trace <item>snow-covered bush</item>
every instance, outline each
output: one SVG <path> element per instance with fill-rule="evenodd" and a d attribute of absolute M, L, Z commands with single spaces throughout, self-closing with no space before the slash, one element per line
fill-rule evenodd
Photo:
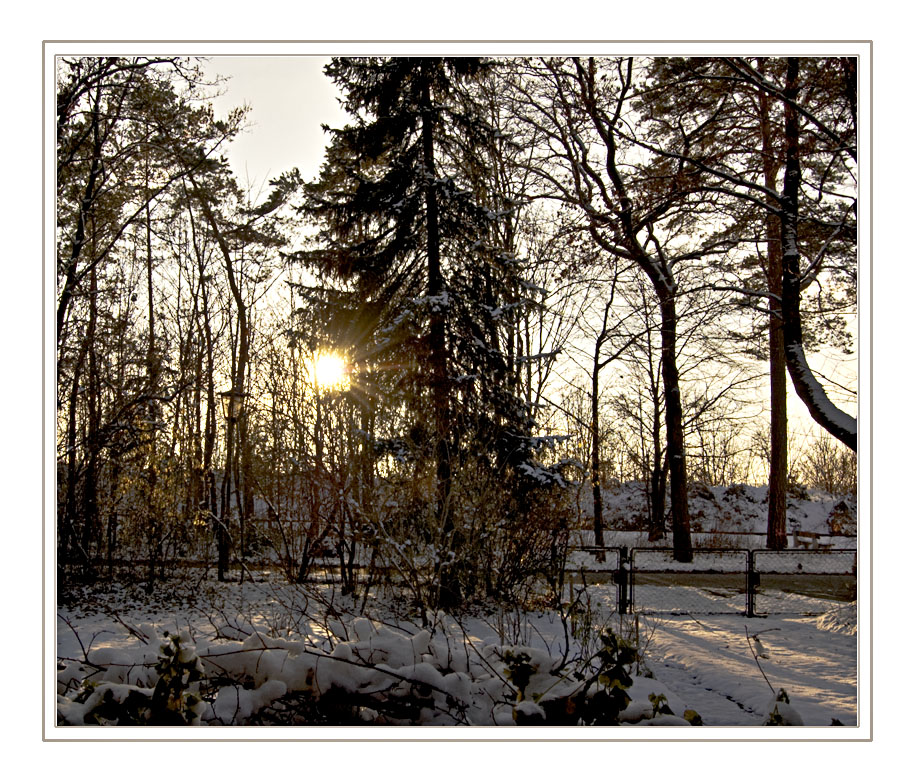
<path fill-rule="evenodd" d="M 58 716 L 61 724 L 178 725 L 350 724 L 423 725 L 616 725 L 622 723 L 668 723 L 673 719 L 663 697 L 634 700 L 628 692 L 634 682 L 630 671 L 636 655 L 635 647 L 608 630 L 601 635 L 601 648 L 587 657 L 490 639 L 482 642 L 446 629 L 439 614 L 433 626 L 412 633 L 361 617 L 349 623 L 329 621 L 331 636 L 320 641 L 295 636 L 271 637 L 257 630 L 242 640 L 222 639 L 192 645 L 188 635 L 163 637 L 159 657 L 152 666 L 144 649 L 137 647 L 133 666 L 104 667 L 88 661 L 64 666 L 59 673 Z M 117 672 L 132 671 L 126 679 Z"/>
<path fill-rule="evenodd" d="M 804 722 L 799 713 L 790 703 L 789 697 L 786 691 L 781 688 L 769 704 L 766 710 L 766 716 L 762 723 L 763 726 L 803 726 Z"/>
<path fill-rule="evenodd" d="M 827 630 L 850 635 L 856 635 L 857 631 L 857 602 L 853 601 L 844 605 L 834 607 L 818 617 L 816 623 L 817 628 L 821 630 Z"/>
<path fill-rule="evenodd" d="M 66 667 L 58 676 L 58 680 L 63 686 L 58 694 L 58 721 L 62 724 L 123 725 L 198 725 L 203 707 L 199 691 L 199 683 L 203 676 L 203 668 L 188 634 L 170 635 L 166 632 L 159 648 L 159 656 L 152 669 L 158 675 L 154 685 L 150 687 L 116 681 L 121 678 L 114 674 L 115 681 L 94 677 L 87 678 L 71 698 L 66 695 L 68 681 L 75 671 L 72 667 Z"/>
<path fill-rule="evenodd" d="M 628 690 L 633 683 L 630 673 L 636 654 L 633 646 L 607 629 L 601 636 L 602 647 L 595 654 L 587 659 L 556 667 L 539 653 L 526 650 L 504 650 L 499 654 L 507 666 L 506 671 L 509 680 L 516 688 L 517 707 L 514 711 L 514 718 L 518 724 L 585 725 L 616 725 L 621 722 L 621 715 L 631 702 Z M 537 706 L 536 711 L 524 706 L 522 702 L 533 700 Z"/>
<path fill-rule="evenodd" d="M 567 492 L 552 486 L 530 486 L 519 492 L 511 485 L 478 479 L 492 469 L 471 460 L 451 464 L 450 495 L 447 500 L 448 529 L 442 530 L 435 511 L 437 501 L 431 493 L 430 477 L 421 473 L 386 478 L 379 488 L 370 527 L 378 533 L 373 541 L 378 562 L 387 563 L 390 579 L 418 610 L 429 616 L 439 608 L 456 609 L 451 595 L 441 596 L 444 582 L 464 606 L 480 600 L 493 599 L 514 605 L 527 603 L 534 593 L 541 593 L 542 577 L 555 582 L 566 558 L 570 512 Z"/>

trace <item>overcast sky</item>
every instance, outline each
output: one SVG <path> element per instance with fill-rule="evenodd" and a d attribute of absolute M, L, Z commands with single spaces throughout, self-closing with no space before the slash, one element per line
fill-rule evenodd
<path fill-rule="evenodd" d="M 309 179 L 318 174 L 327 138 L 320 126 L 340 127 L 345 123 L 347 114 L 339 107 L 334 84 L 321 72 L 329 58 L 310 56 L 251 56 L 238 57 L 213 57 L 207 65 L 209 73 L 229 77 L 223 87 L 223 94 L 213 101 L 217 117 L 224 117 L 231 109 L 245 104 L 249 105 L 248 128 L 230 146 L 228 158 L 241 186 L 250 183 L 256 189 L 265 186 L 268 180 L 294 167 L 298 167 L 304 178 Z"/>

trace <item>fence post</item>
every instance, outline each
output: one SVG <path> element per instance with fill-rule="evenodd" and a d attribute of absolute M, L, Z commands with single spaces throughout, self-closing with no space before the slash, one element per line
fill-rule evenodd
<path fill-rule="evenodd" d="M 755 550 L 749 550 L 747 560 L 746 583 L 746 613 L 747 617 L 755 617 L 755 607 L 756 589 L 760 584 L 760 575 L 755 571 L 754 564 L 754 560 Z"/>
<path fill-rule="evenodd" d="M 627 547 L 623 546 L 620 550 L 619 555 L 619 567 L 614 576 L 614 580 L 618 588 L 618 613 L 621 615 L 627 614 L 630 602 L 629 595 L 629 582 L 633 584 L 633 573 L 630 567 L 630 555 Z"/>

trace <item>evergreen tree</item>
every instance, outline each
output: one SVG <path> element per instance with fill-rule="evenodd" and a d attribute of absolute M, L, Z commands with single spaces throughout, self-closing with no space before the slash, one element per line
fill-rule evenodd
<path fill-rule="evenodd" d="M 386 368 L 402 394 L 412 425 L 397 443 L 420 461 L 430 457 L 434 472 L 433 506 L 444 560 L 463 544 L 456 520 L 455 469 L 471 461 L 497 476 L 513 478 L 518 489 L 529 479 L 548 482 L 559 478 L 534 465 L 530 413 L 518 400 L 509 376 L 516 364 L 506 359 L 507 337 L 502 317 L 520 303 L 519 264 L 503 246 L 503 223 L 513 212 L 498 189 L 491 156 L 503 139 L 485 118 L 470 86 L 492 66 L 477 58 L 335 58 L 326 70 L 345 95 L 344 106 L 355 120 L 334 134 L 319 181 L 308 187 L 305 208 L 322 221 L 315 249 L 302 257 L 324 273 L 346 283 L 374 315 L 373 339 L 355 351 Z M 440 605 L 453 606 L 462 599 L 455 567 L 440 566 Z"/>

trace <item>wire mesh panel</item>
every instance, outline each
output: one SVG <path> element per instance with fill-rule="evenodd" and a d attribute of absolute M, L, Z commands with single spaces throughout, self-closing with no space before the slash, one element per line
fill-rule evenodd
<path fill-rule="evenodd" d="M 806 550 L 759 550 L 752 552 L 752 570 L 756 575 L 754 593 L 754 613 L 762 615 L 778 614 L 818 615 L 834 607 L 836 603 L 856 601 L 856 576 L 857 554 L 855 549 L 810 549 Z"/>
<path fill-rule="evenodd" d="M 615 611 L 622 613 L 627 603 L 627 580 L 621 581 L 619 577 L 623 560 L 626 555 L 626 549 L 624 556 L 621 548 L 573 547 L 568 550 L 564 574 L 565 584 L 605 584 L 615 582 Z"/>
<path fill-rule="evenodd" d="M 573 547 L 568 550 L 565 571 L 582 571 L 592 574 L 603 572 L 613 573 L 618 570 L 620 565 L 621 551 L 618 547 L 608 548 L 586 547 Z"/>
<path fill-rule="evenodd" d="M 631 566 L 631 597 L 634 611 L 650 614 L 743 614 L 746 610 L 746 579 L 749 551 L 744 549 L 695 549 L 691 562 L 684 563 L 674 560 L 672 548 L 632 549 Z"/>

